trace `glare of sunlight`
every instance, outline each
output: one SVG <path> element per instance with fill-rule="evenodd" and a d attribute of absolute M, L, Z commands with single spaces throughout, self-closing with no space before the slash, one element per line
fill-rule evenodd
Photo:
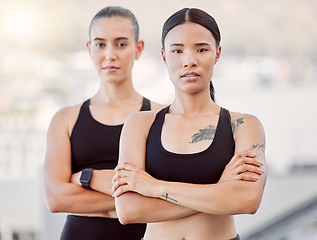
<path fill-rule="evenodd" d="M 8 18 L 7 23 L 8 21 L 7 30 L 9 35 L 13 37 L 24 37 L 28 35 L 31 35 L 32 31 L 32 27 L 34 24 L 34 20 L 33 16 L 29 15 L 29 13 L 24 12 L 20 11 L 22 12 L 15 12 L 8 16 Z"/>
<path fill-rule="evenodd" d="M 24 2 L 16 2 L 10 3 L 2 9 L 1 13 L 1 17 L 2 23 L 1 22 L 2 33 L 9 41 L 13 39 L 19 41 L 17 42 L 22 42 L 27 43 L 33 41 L 36 37 L 35 35 L 40 32 L 40 28 L 41 20 L 40 11 L 38 10 L 36 5 L 30 2 L 26 1 Z"/>

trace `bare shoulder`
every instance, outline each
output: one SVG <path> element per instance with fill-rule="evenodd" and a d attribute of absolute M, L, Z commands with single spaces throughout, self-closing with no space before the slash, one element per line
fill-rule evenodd
<path fill-rule="evenodd" d="M 231 118 L 231 123 L 233 134 L 235 135 L 238 131 L 240 129 L 244 131 L 253 130 L 262 131 L 263 133 L 263 127 L 261 121 L 255 116 L 251 114 L 235 112 L 230 112 Z"/>
<path fill-rule="evenodd" d="M 152 110 L 156 112 L 160 110 L 165 107 L 167 106 L 165 105 L 164 105 L 151 101 L 151 106 Z"/>
<path fill-rule="evenodd" d="M 141 133 L 147 133 L 150 127 L 154 120 L 156 115 L 156 111 L 154 110 L 150 111 L 144 111 L 136 112 L 130 115 L 125 122 L 124 127 L 124 130 L 127 131 L 126 129 L 133 129 L 133 131 L 137 131 Z"/>
<path fill-rule="evenodd" d="M 232 122 L 233 121 L 234 121 L 238 119 L 243 119 L 249 121 L 256 121 L 260 122 L 260 120 L 255 116 L 251 114 L 246 113 L 234 112 L 230 112 Z"/>
<path fill-rule="evenodd" d="M 69 131 L 71 131 L 76 121 L 80 110 L 81 104 L 79 104 L 77 105 L 65 107 L 57 111 L 53 117 L 50 124 L 50 129 L 52 128 L 57 129 L 55 128 L 65 129 Z"/>

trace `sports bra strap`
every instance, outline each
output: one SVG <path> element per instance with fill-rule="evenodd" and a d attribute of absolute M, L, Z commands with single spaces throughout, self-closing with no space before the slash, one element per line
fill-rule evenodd
<path fill-rule="evenodd" d="M 151 109 L 151 104 L 150 100 L 144 97 L 143 98 L 142 106 L 140 110 L 141 111 L 150 111 Z"/>

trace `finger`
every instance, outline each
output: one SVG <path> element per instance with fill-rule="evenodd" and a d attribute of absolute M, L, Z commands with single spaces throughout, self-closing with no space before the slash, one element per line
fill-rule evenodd
<path fill-rule="evenodd" d="M 262 166 L 263 164 L 259 159 L 257 156 L 251 157 L 246 156 L 242 157 L 235 162 L 236 165 L 247 164 L 254 165 L 258 167 Z"/>
<path fill-rule="evenodd" d="M 261 169 L 260 168 L 253 165 L 248 164 L 244 164 L 238 167 L 237 168 L 237 174 L 245 173 L 246 172 L 250 172 L 255 173 L 259 175 L 262 175 L 265 171 Z"/>
<path fill-rule="evenodd" d="M 257 156 L 256 154 L 249 151 L 242 151 L 244 152 L 240 152 L 236 153 L 237 157 L 240 158 L 246 157 L 253 158 Z"/>
<path fill-rule="evenodd" d="M 116 171 L 123 170 L 134 170 L 138 169 L 137 167 L 132 164 L 128 163 L 124 163 L 119 165 L 115 168 Z"/>
<path fill-rule="evenodd" d="M 115 192 L 118 187 L 119 189 L 119 187 L 124 185 L 128 185 L 128 181 L 127 180 L 129 179 L 123 178 L 119 178 L 113 183 L 112 188 L 112 192 Z"/>
<path fill-rule="evenodd" d="M 242 161 L 243 163 L 246 159 L 247 158 L 252 159 L 256 157 L 256 155 L 251 153 L 252 152 L 245 151 L 244 152 L 240 152 L 236 153 L 235 154 L 231 160 L 228 164 L 227 166 L 229 167 L 233 167 L 234 168 L 241 164 Z"/>
<path fill-rule="evenodd" d="M 242 174 L 237 175 L 237 177 L 235 179 L 239 180 L 248 181 L 254 182 L 258 180 L 260 178 L 256 176 L 254 176 L 247 174 L 242 173 Z"/>
<path fill-rule="evenodd" d="M 121 186 L 117 188 L 112 196 L 112 197 L 116 198 L 120 196 L 124 193 L 130 191 L 129 186 L 130 185 L 121 185 Z"/>
<path fill-rule="evenodd" d="M 130 170 L 121 169 L 123 170 L 116 171 L 116 172 L 113 178 L 112 179 L 112 183 L 114 183 L 117 179 L 121 178 L 130 177 L 132 173 Z"/>

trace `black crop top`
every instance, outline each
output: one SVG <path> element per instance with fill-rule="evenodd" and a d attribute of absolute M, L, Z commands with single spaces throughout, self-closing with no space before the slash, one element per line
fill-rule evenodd
<path fill-rule="evenodd" d="M 162 127 L 164 122 L 166 112 L 168 111 L 169 107 L 167 107 L 158 112 L 149 132 L 146 145 L 146 171 L 152 176 L 158 179 L 168 181 L 181 182 L 199 184 L 208 184 L 217 183 L 219 180 L 225 167 L 234 155 L 235 145 L 231 125 L 231 119 L 229 111 L 223 108 L 221 108 L 220 114 L 215 134 L 214 139 L 207 149 L 197 153 L 183 154 L 174 153 L 166 150 L 163 146 L 161 140 Z"/>
<path fill-rule="evenodd" d="M 120 135 L 124 124 L 116 125 L 105 125 L 95 120 L 91 114 L 89 106 L 90 100 L 89 98 L 82 105 L 76 122 L 73 129 L 70 140 L 71 142 L 72 164 L 72 173 L 75 173 L 85 168 L 106 169 L 114 169 L 118 163 Z M 151 110 L 151 104 L 149 100 L 143 97 L 143 102 L 140 111 L 144 111 Z"/>

